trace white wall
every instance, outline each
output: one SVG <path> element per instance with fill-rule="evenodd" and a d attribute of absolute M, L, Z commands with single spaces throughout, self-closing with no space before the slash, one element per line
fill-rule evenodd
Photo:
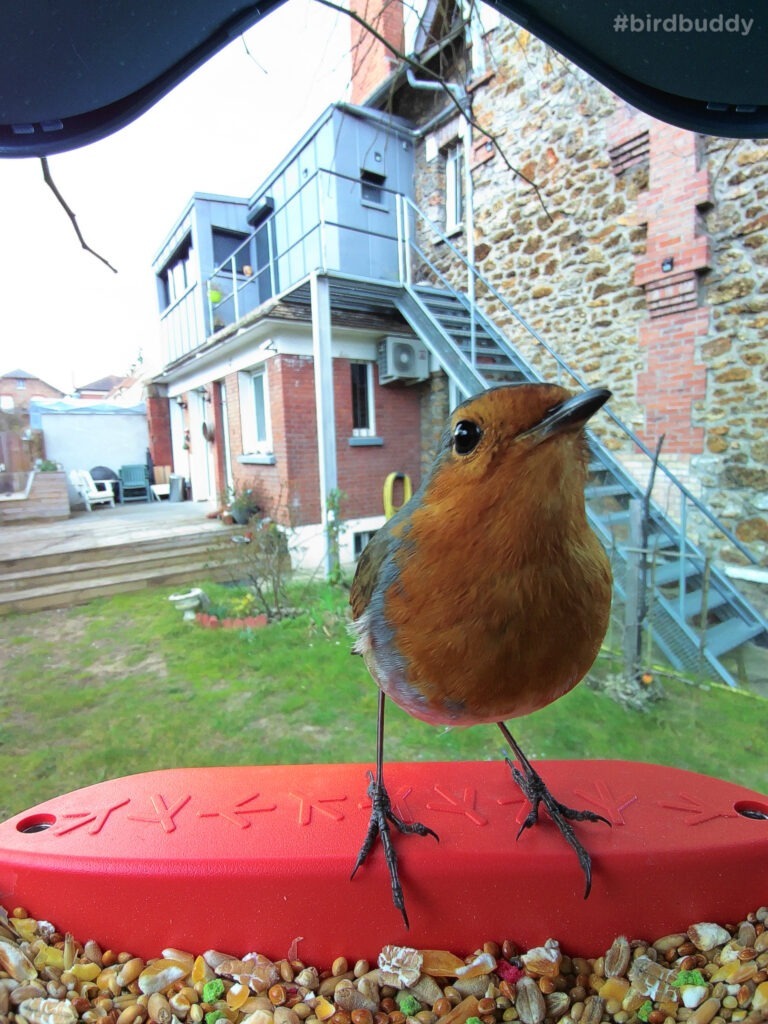
<path fill-rule="evenodd" d="M 42 413 L 41 422 L 44 438 L 46 457 L 61 464 L 64 470 L 81 469 L 90 470 L 97 466 L 106 466 L 118 474 L 121 464 L 145 464 L 149 440 L 146 415 L 124 412 L 94 413 Z M 71 502 L 77 503 L 72 491 L 70 495 Z"/>

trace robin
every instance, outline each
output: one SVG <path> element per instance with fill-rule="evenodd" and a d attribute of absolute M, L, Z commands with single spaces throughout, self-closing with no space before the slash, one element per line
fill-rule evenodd
<path fill-rule="evenodd" d="M 585 899 L 591 888 L 591 858 L 575 834 L 571 821 L 607 821 L 593 812 L 573 810 L 555 799 L 514 739 L 504 720 L 533 712 L 563 696 L 583 678 L 596 657 L 608 625 L 612 590 L 611 570 L 606 553 L 587 522 L 584 495 L 588 456 L 584 425 L 610 398 L 610 390 L 594 389 L 575 394 L 551 383 L 495 387 L 465 401 L 453 413 L 433 464 L 418 491 L 373 537 L 360 557 L 350 594 L 355 644 L 379 688 L 376 773 L 369 773 L 370 823 L 352 874 L 356 873 L 377 839 L 381 840 L 392 883 L 393 902 L 409 925 L 389 824 L 404 833 L 438 838 L 433 830 L 418 822 L 406 822 L 394 814 L 383 780 L 384 709 L 387 696 L 412 716 L 434 725 L 464 726 L 496 722 L 520 767 L 507 757 L 514 779 L 532 806 L 517 836 L 537 822 L 541 803 L 575 852 L 585 875 Z"/>

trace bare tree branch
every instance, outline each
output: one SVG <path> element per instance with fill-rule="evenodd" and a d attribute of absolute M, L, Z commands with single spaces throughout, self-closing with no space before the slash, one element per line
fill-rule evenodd
<path fill-rule="evenodd" d="M 114 273 L 118 272 L 116 268 L 104 257 L 89 246 L 85 241 L 76 219 L 76 216 L 65 200 L 52 178 L 47 158 L 40 157 L 44 180 L 51 190 L 71 221 L 75 232 L 81 244 L 82 248 L 93 255 L 107 266 Z"/>
<path fill-rule="evenodd" d="M 531 187 L 548 218 L 552 221 L 552 216 L 547 208 L 538 185 L 512 164 L 500 145 L 498 137 L 476 120 L 469 105 L 465 107 L 451 89 L 442 75 L 421 62 L 400 51 L 367 20 L 352 10 L 343 7 L 332 0 L 318 0 L 318 2 L 336 11 L 344 14 L 364 28 L 399 60 L 441 86 L 445 94 L 461 115 L 467 118 L 472 128 L 492 143 L 508 170 Z"/>

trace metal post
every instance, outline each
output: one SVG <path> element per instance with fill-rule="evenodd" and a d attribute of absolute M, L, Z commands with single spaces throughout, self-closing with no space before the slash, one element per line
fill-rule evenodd
<path fill-rule="evenodd" d="M 396 225 L 396 237 L 398 268 L 398 283 L 405 284 L 404 255 L 404 248 L 403 223 L 404 209 L 403 198 L 400 193 L 396 193 L 395 197 Z"/>
<path fill-rule="evenodd" d="M 404 255 L 405 277 L 405 284 L 410 286 L 412 283 L 412 267 L 411 244 L 411 214 L 408 201 L 404 199 L 403 204 L 403 243 Z"/>
<path fill-rule="evenodd" d="M 268 261 L 270 285 L 270 298 L 276 294 L 277 286 L 277 265 L 276 267 L 277 256 L 274 245 L 275 229 L 274 216 L 267 219 L 263 227 L 267 234 Z M 258 298 L 263 301 L 261 293 Z"/>
<path fill-rule="evenodd" d="M 463 139 L 464 158 L 465 224 L 467 268 L 467 290 L 470 314 L 470 357 L 473 368 L 477 366 L 476 338 L 477 331 L 476 320 L 476 289 L 474 257 L 474 202 L 472 172 L 471 162 L 472 158 L 472 126 L 469 116 L 465 113 Z"/>
<path fill-rule="evenodd" d="M 330 291 L 328 278 L 313 272 L 310 278 L 314 370 L 318 447 L 321 516 L 324 534 L 327 539 L 328 515 L 327 499 L 330 492 L 337 489 L 337 474 L 331 333 Z M 330 575 L 334 566 L 334 554 L 326 542 L 325 557 L 326 574 Z"/>
<path fill-rule="evenodd" d="M 642 540 L 642 503 L 637 499 L 632 499 L 629 504 L 630 515 L 627 562 L 626 567 L 624 637 L 622 645 L 625 677 L 634 683 L 637 675 L 641 645 L 640 637 L 642 625 L 640 621 L 640 607 L 644 596 L 640 593 L 641 583 L 641 563 L 645 557 L 645 552 L 641 550 Z"/>
<path fill-rule="evenodd" d="M 678 583 L 678 592 L 679 614 L 681 622 L 685 621 L 686 572 L 687 538 L 687 502 L 685 496 L 681 494 L 680 537 L 681 535 Z"/>
<path fill-rule="evenodd" d="M 322 183 L 321 178 L 321 172 L 315 173 L 315 184 L 317 199 L 319 226 L 319 243 L 321 267 L 324 272 L 328 269 L 327 247 L 326 214 Z"/>
<path fill-rule="evenodd" d="M 239 313 L 239 304 L 238 285 L 236 269 L 236 260 L 234 254 L 230 259 L 230 267 L 232 282 L 234 313 L 234 323 L 238 323 L 240 318 Z"/>

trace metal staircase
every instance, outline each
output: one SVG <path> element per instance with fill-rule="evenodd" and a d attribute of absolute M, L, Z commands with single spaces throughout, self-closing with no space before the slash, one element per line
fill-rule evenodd
<path fill-rule="evenodd" d="M 644 557 L 647 611 L 643 628 L 674 668 L 693 674 L 713 674 L 732 687 L 743 674 L 740 650 L 749 640 L 768 647 L 768 622 L 734 586 L 720 565 L 727 560 L 759 564 L 752 552 L 658 460 L 655 473 L 666 489 L 666 509 L 646 497 L 645 490 L 611 451 L 591 433 L 590 475 L 586 494 L 589 519 L 612 558 L 614 575 L 614 616 L 623 622 L 623 608 Z M 467 270 L 470 294 L 458 292 L 417 241 L 412 226 L 418 209 L 405 216 L 408 276 L 392 301 L 447 373 L 459 393 L 467 396 L 485 387 L 525 381 L 556 380 L 568 388 L 588 386 L 446 239 L 442 240 Z M 520 345 L 513 345 L 481 310 L 482 303 L 492 306 L 505 328 L 520 331 L 536 359 L 523 357 Z M 655 457 L 609 408 L 605 408 L 615 427 L 632 442 L 634 456 L 646 460 L 649 477 Z M 647 509 L 647 533 L 644 551 L 637 550 L 637 533 L 629 528 L 639 502 Z M 411 284 L 417 259 L 419 276 L 438 283 Z"/>

